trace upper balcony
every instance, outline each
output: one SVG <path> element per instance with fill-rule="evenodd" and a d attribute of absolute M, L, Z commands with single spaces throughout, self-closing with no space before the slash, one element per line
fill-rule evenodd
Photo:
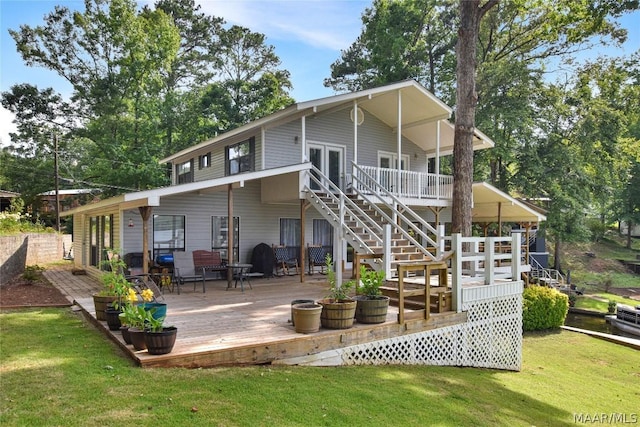
<path fill-rule="evenodd" d="M 448 205 L 452 199 L 453 193 L 453 176 L 436 174 L 367 166 L 353 167 L 353 175 L 358 179 L 352 179 L 355 189 L 361 192 L 367 193 L 380 186 L 398 198 L 406 200 L 411 204 L 421 204 Z M 370 181 L 375 180 L 376 184 Z"/>

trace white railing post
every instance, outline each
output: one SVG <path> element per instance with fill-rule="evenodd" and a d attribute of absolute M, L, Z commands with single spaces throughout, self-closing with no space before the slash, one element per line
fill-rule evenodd
<path fill-rule="evenodd" d="M 471 272 L 470 270 L 469 275 L 473 277 L 477 276 L 480 269 L 480 260 L 476 258 L 473 262 L 470 263 L 471 267 Z M 474 255 L 478 255 L 480 252 L 480 241 L 478 240 L 474 240 L 471 245 L 472 249 Z"/>
<path fill-rule="evenodd" d="M 495 238 L 487 237 L 485 240 L 485 264 L 484 268 L 485 274 L 484 281 L 485 285 L 489 285 L 493 284 L 494 280 L 495 268 L 495 248 L 494 246 L 495 242 Z"/>
<path fill-rule="evenodd" d="M 452 308 L 459 313 L 462 311 L 462 261 L 463 256 L 462 249 L 462 238 L 461 234 L 457 233 L 452 235 L 452 243 L 453 257 L 451 261 L 452 289 Z"/>
<path fill-rule="evenodd" d="M 343 276 L 342 271 L 344 255 L 343 250 L 343 233 L 344 233 L 343 229 L 345 221 L 345 205 L 343 195 L 340 195 L 339 202 L 339 226 L 335 228 L 336 233 L 336 237 L 335 250 L 334 248 L 335 255 L 333 267 L 335 272 L 336 284 L 339 284 L 341 287 Z"/>
<path fill-rule="evenodd" d="M 521 250 L 522 252 L 520 241 L 521 237 L 521 233 L 512 233 L 511 252 L 512 256 L 511 263 L 512 277 L 512 281 L 516 281 L 520 280 L 522 268 L 521 263 Z"/>
<path fill-rule="evenodd" d="M 386 223 L 383 227 L 383 234 L 382 238 L 383 250 L 383 267 L 385 274 L 386 278 L 392 278 L 391 263 L 391 225 Z"/>
<path fill-rule="evenodd" d="M 444 240 L 445 232 L 445 228 L 444 224 L 441 224 L 437 226 L 436 242 L 437 244 L 436 255 L 439 259 L 445 252 L 445 238 Z"/>

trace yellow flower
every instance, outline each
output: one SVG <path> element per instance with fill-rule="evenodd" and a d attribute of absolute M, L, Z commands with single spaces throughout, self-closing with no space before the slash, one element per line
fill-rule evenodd
<path fill-rule="evenodd" d="M 128 289 L 128 294 L 127 298 L 129 302 L 133 303 L 137 302 L 138 298 L 137 299 L 137 294 L 135 290 L 131 288 Z"/>
<path fill-rule="evenodd" d="M 141 293 L 141 295 L 144 301 L 148 302 L 153 300 L 154 296 L 153 291 L 149 289 L 144 289 Z"/>

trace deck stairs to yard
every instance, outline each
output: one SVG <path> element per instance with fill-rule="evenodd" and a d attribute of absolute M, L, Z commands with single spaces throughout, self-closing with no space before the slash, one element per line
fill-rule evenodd
<path fill-rule="evenodd" d="M 551 287 L 556 287 L 563 286 L 567 283 L 565 277 L 557 270 L 543 267 L 534 257 L 530 257 L 529 261 L 532 269 L 529 272 L 529 282 Z"/>
<path fill-rule="evenodd" d="M 384 225 L 388 224 L 392 225 L 389 242 L 390 250 L 390 269 L 393 278 L 396 274 L 398 265 L 429 261 L 435 261 L 436 243 L 433 239 L 420 230 L 423 235 L 421 240 L 429 242 L 429 246 L 420 245 L 414 237 L 418 233 L 414 231 L 412 236 L 410 232 L 397 225 L 397 219 L 402 218 L 413 227 L 418 222 L 415 217 L 407 218 L 408 207 L 397 208 L 390 204 L 382 202 L 374 204 L 371 199 L 367 200 L 360 194 L 356 193 L 347 195 L 334 185 L 327 179 L 323 179 L 319 171 L 315 170 L 311 174 L 315 189 L 307 188 L 306 198 L 333 227 L 342 227 L 344 236 L 357 254 L 384 254 Z M 372 262 L 368 265 L 375 270 L 383 269 L 382 263 L 378 262 Z M 431 227 L 426 222 L 423 228 Z M 435 233 L 435 229 L 430 230 Z"/>

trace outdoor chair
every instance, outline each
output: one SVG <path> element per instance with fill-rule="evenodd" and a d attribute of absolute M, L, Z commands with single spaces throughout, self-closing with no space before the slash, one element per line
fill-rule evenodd
<path fill-rule="evenodd" d="M 298 259 L 290 256 L 288 249 L 284 246 L 275 246 L 274 244 L 273 248 L 276 266 L 276 275 L 290 275 L 291 269 L 295 268 L 295 275 L 299 274 Z"/>
<path fill-rule="evenodd" d="M 199 272 L 202 271 L 202 274 L 206 280 L 211 280 L 226 277 L 224 274 L 228 269 L 226 261 L 222 259 L 219 251 L 195 250 L 193 253 L 193 260 L 195 269 Z"/>
<path fill-rule="evenodd" d="M 203 294 L 205 291 L 205 278 L 201 271 L 196 271 L 193 260 L 193 255 L 188 252 L 177 251 L 173 252 L 174 268 L 174 277 L 178 292 L 180 295 L 180 287 L 188 282 L 194 282 L 194 291 L 196 290 L 196 286 L 198 282 L 202 283 Z"/>
<path fill-rule="evenodd" d="M 315 268 L 320 267 L 320 274 L 325 274 L 326 262 L 325 258 L 326 256 L 326 252 L 324 248 L 320 245 L 308 245 L 307 250 L 309 273 L 310 275 L 314 274 Z"/>

